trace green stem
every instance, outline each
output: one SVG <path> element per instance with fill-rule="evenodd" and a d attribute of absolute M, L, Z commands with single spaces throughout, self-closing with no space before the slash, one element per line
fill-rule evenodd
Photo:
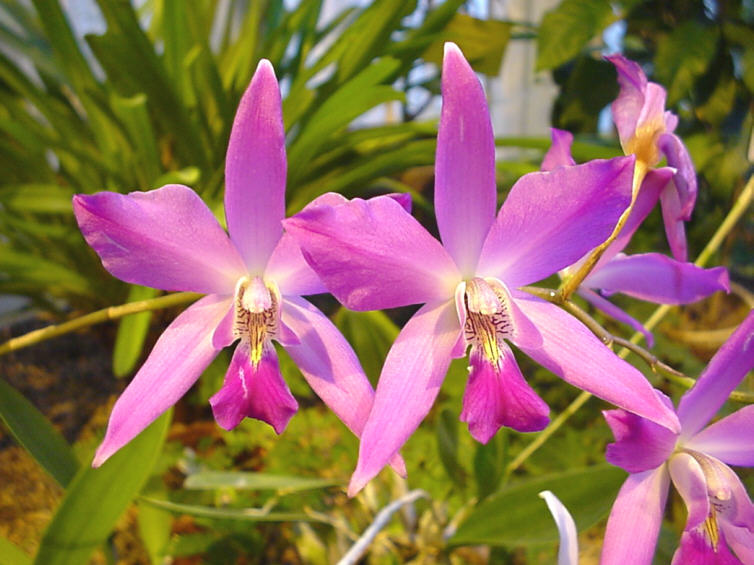
<path fill-rule="evenodd" d="M 140 312 L 157 310 L 194 301 L 202 295 L 196 293 L 184 292 L 171 294 L 151 299 L 133 302 L 117 306 L 108 307 L 57 325 L 48 326 L 11 339 L 0 345 L 0 356 L 47 340 L 68 333 L 93 325 Z"/>

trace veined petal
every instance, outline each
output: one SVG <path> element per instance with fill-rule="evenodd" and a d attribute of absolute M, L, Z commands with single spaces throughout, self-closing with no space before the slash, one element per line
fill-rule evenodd
<path fill-rule="evenodd" d="M 630 475 L 621 488 L 608 518 L 601 558 L 601 565 L 648 565 L 652 563 L 669 487 L 669 475 L 664 465 L 656 469 Z"/>
<path fill-rule="evenodd" d="M 524 313 L 539 329 L 543 340 L 541 348 L 530 348 L 523 344 L 518 345 L 530 357 L 571 384 L 628 411 L 635 413 L 674 431 L 679 429 L 678 420 L 673 410 L 661 401 L 649 383 L 637 369 L 619 358 L 603 344 L 579 321 L 556 306 L 532 297 L 515 299 Z"/>
<path fill-rule="evenodd" d="M 224 383 L 219 391 L 209 399 L 216 422 L 223 428 L 229 430 L 234 428 L 246 417 L 254 418 L 270 424 L 277 434 L 281 433 L 298 408 L 298 404 L 284 381 L 280 372 L 276 353 L 271 343 L 266 344 L 259 363 L 255 366 L 251 363 L 251 352 L 248 342 L 242 340 L 237 346 L 225 377 Z"/>
<path fill-rule="evenodd" d="M 674 176 L 674 184 L 677 191 L 680 204 L 680 218 L 687 221 L 691 218 L 697 195 L 697 181 L 696 172 L 688 150 L 679 137 L 671 133 L 665 133 L 659 137 L 658 142 L 661 151 L 665 154 L 669 166 L 674 168 L 677 172 Z"/>
<path fill-rule="evenodd" d="M 644 253 L 646 254 L 627 255 L 619 254 L 595 272 L 591 273 L 584 282 L 589 288 L 597 288 L 609 293 L 621 293 L 646 301 L 664 304 L 686 304 L 700 300 L 718 291 L 729 291 L 729 282 L 727 269 L 720 267 L 704 269 L 691 263 L 680 262 L 658 253 Z"/>
<path fill-rule="evenodd" d="M 184 395 L 219 352 L 212 346 L 212 335 L 219 322 L 231 307 L 231 298 L 210 294 L 190 306 L 165 329 L 145 362 L 114 405 L 104 440 L 97 450 L 93 463 L 93 467 L 98 467 L 120 448 L 131 440 Z"/>
<path fill-rule="evenodd" d="M 349 495 L 353 496 L 391 460 L 429 412 L 442 384 L 451 360 L 451 353 L 461 331 L 455 309 L 454 299 L 425 305 L 407 322 L 388 353 L 377 388 L 372 409 L 363 431 L 360 447 L 358 464 L 349 486 Z"/>
<path fill-rule="evenodd" d="M 609 301 L 597 293 L 587 288 L 580 287 L 576 293 L 583 298 L 606 315 L 621 323 L 626 324 L 634 330 L 643 334 L 648 346 L 651 348 L 654 344 L 654 339 L 652 333 L 643 326 L 643 324 Z"/>
<path fill-rule="evenodd" d="M 540 280 L 574 263 L 588 251 L 605 241 L 613 230 L 620 216 L 630 202 L 634 160 L 633 156 L 604 160 L 597 160 L 581 165 L 557 168 L 550 172 L 538 172 L 527 174 L 516 182 L 503 205 L 485 241 L 478 269 L 477 275 L 499 278 L 513 288 Z"/>
<path fill-rule="evenodd" d="M 269 257 L 282 234 L 281 220 L 285 217 L 285 188 L 287 167 L 285 149 L 285 135 L 282 118 L 280 92 L 273 68 L 269 61 L 262 59 L 259 64 L 250 84 L 240 101 L 233 124 L 226 157 L 225 175 L 226 179 L 225 210 L 228 227 L 232 239 L 238 248 L 250 272 L 257 275 L 262 273 Z"/>
<path fill-rule="evenodd" d="M 435 172 L 435 208 L 439 231 L 444 245 L 457 264 L 464 277 L 472 277 L 485 238 L 494 219 L 496 206 L 495 157 L 494 139 L 485 94 L 481 84 L 456 44 L 446 42 L 442 70 L 442 109 L 438 133 Z"/>
<path fill-rule="evenodd" d="M 661 207 L 666 236 L 672 253 L 675 258 L 680 261 L 687 261 L 687 245 L 682 206 L 674 181 L 668 184 L 663 190 L 660 195 Z"/>
<path fill-rule="evenodd" d="M 381 196 L 366 200 L 354 199 L 338 206 L 320 205 L 306 208 L 295 216 L 284 221 L 285 227 L 301 247 L 305 258 L 336 298 L 349 308 L 356 310 L 370 310 L 395 307 L 451 298 L 461 276 L 446 250 L 393 198 Z"/>
<path fill-rule="evenodd" d="M 232 294 L 236 279 L 245 273 L 245 268 L 237 251 L 224 231 L 200 197 L 189 188 L 179 185 L 167 185 L 149 192 L 133 192 L 127 195 L 110 192 L 73 196 L 73 209 L 80 228 L 87 242 L 99 255 L 105 268 L 116 277 L 127 282 L 167 290 L 194 291 L 204 293 Z"/>
<path fill-rule="evenodd" d="M 264 278 L 275 281 L 281 294 L 298 296 L 325 293 L 327 291 L 317 274 L 313 271 L 304 258 L 298 245 L 290 234 L 284 233 L 272 253 L 264 272 Z"/>
<path fill-rule="evenodd" d="M 571 148 L 573 140 L 573 134 L 565 130 L 561 130 L 556 128 L 550 128 L 552 143 L 544 157 L 541 165 L 540 170 L 545 171 L 550 171 L 559 166 L 571 166 L 576 164 L 571 154 Z"/>
<path fill-rule="evenodd" d="M 712 424 L 698 433 L 685 444 L 688 448 L 711 455 L 730 465 L 745 466 L 754 466 L 754 440 L 751 435 L 754 428 L 754 405 L 749 405 L 726 417 Z"/>
<path fill-rule="evenodd" d="M 688 511 L 688 518 L 684 529 L 689 530 L 695 528 L 703 523 L 710 514 L 710 506 L 707 482 L 701 466 L 693 457 L 685 453 L 677 453 L 669 461 L 669 470 L 672 481 L 685 503 Z"/>
<path fill-rule="evenodd" d="M 677 413 L 683 427 L 681 439 L 685 441 L 698 433 L 713 416 L 744 377 L 754 366 L 754 312 L 753 310 L 714 356 L 696 383 L 680 400 Z"/>
<path fill-rule="evenodd" d="M 463 409 L 460 415 L 460 420 L 468 423 L 470 433 L 478 442 L 487 443 L 502 425 L 521 432 L 539 431 L 545 428 L 549 422 L 549 407 L 526 382 L 509 347 L 503 342 L 498 344 L 501 354 L 499 366 L 493 365 L 477 348 L 473 348 L 470 355 L 470 374 L 463 398 Z"/>
<path fill-rule="evenodd" d="M 362 430 L 371 410 L 374 396 L 374 391 L 350 345 L 340 332 L 324 314 L 304 299 L 290 296 L 284 299 L 282 319 L 298 336 L 301 344 L 285 347 L 314 391 L 357 437 L 361 437 Z M 399 456 L 392 462 L 396 471 L 405 476 L 405 465 Z"/>
<path fill-rule="evenodd" d="M 554 494 L 550 491 L 539 492 L 539 496 L 544 499 L 556 523 L 559 532 L 560 544 L 558 555 L 558 565 L 578 565 L 578 548 L 577 529 L 574 520 L 566 508 Z"/>

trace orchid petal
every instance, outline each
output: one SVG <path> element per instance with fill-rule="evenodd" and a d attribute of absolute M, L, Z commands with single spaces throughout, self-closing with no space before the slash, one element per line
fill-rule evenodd
<path fill-rule="evenodd" d="M 637 369 L 619 358 L 603 344 L 579 321 L 556 306 L 533 297 L 515 299 L 526 316 L 536 325 L 544 341 L 540 348 L 530 348 L 523 344 L 516 344 L 530 357 L 571 384 L 628 411 L 635 413 L 672 430 L 678 430 L 679 426 L 675 413 L 659 399 L 651 385 Z"/>
<path fill-rule="evenodd" d="M 694 386 L 681 397 L 677 412 L 683 427 L 681 438 L 685 440 L 697 434 L 713 416 L 744 377 L 754 366 L 754 312 L 753 310 L 714 356 Z"/>
<path fill-rule="evenodd" d="M 442 74 L 442 109 L 438 133 L 435 172 L 435 208 L 439 230 L 443 243 L 465 277 L 472 276 L 486 235 L 494 219 L 496 206 L 495 157 L 494 139 L 485 94 L 481 84 L 461 52 L 454 43 L 445 43 Z"/>
<path fill-rule="evenodd" d="M 713 548 L 706 536 L 702 527 L 692 531 L 684 531 L 682 535 L 678 548 L 674 554 L 671 565 L 742 565 L 741 561 L 735 558 L 730 552 L 722 535 L 717 548 Z"/>
<path fill-rule="evenodd" d="M 241 98 L 233 124 L 228 147 L 225 170 L 226 183 L 225 198 L 225 211 L 230 235 L 252 274 L 261 274 L 282 233 L 281 221 L 285 215 L 285 192 L 286 174 L 285 135 L 282 118 L 280 92 L 273 68 L 269 61 L 261 60 L 249 86 Z"/>
<path fill-rule="evenodd" d="M 586 164 L 557 168 L 550 172 L 538 172 L 527 174 L 516 182 L 503 205 L 485 241 L 478 269 L 478 275 L 497 277 L 513 288 L 540 280 L 574 263 L 588 251 L 605 241 L 612 232 L 621 214 L 629 204 L 635 159 L 631 156 L 606 160 L 596 160 Z"/>
<path fill-rule="evenodd" d="M 120 448 L 131 440 L 184 395 L 219 352 L 212 346 L 212 333 L 231 306 L 231 300 L 217 295 L 208 295 L 190 306 L 165 329 L 145 362 L 114 405 L 103 442 L 98 448 L 92 466 L 98 467 Z"/>
<path fill-rule="evenodd" d="M 248 341 L 241 341 L 236 348 L 221 388 L 209 401 L 216 421 L 223 429 L 232 430 L 246 417 L 258 419 L 271 425 L 277 434 L 281 433 L 298 408 L 298 404 L 291 394 L 281 375 L 275 350 L 271 343 L 266 344 L 260 360 L 256 366 L 251 361 L 251 353 Z"/>
<path fill-rule="evenodd" d="M 736 527 L 730 524 L 723 522 L 721 525 L 726 542 L 743 564 L 747 564 L 754 563 L 754 536 L 749 528 L 741 527 Z"/>
<path fill-rule="evenodd" d="M 376 391 L 372 409 L 363 431 L 360 447 L 358 464 L 348 489 L 349 496 L 353 496 L 391 460 L 429 412 L 442 384 L 451 360 L 451 352 L 461 330 L 458 321 L 453 300 L 424 305 L 405 325 L 387 355 Z"/>
<path fill-rule="evenodd" d="M 549 407 L 526 382 L 509 347 L 503 342 L 498 345 L 501 354 L 499 366 L 494 366 L 478 349 L 473 349 L 470 356 L 471 371 L 463 399 L 463 409 L 460 415 L 460 420 L 468 423 L 470 433 L 478 442 L 487 443 L 502 425 L 520 432 L 540 431 L 546 427 L 549 422 Z"/>
<path fill-rule="evenodd" d="M 620 86 L 620 93 L 611 106 L 612 115 L 618 131 L 621 144 L 625 148 L 627 143 L 634 136 L 638 123 L 638 119 L 644 104 L 644 94 L 647 84 L 646 77 L 639 64 L 620 55 L 604 57 L 615 66 L 618 74 L 617 78 Z"/>
<path fill-rule="evenodd" d="M 685 233 L 685 227 L 683 217 L 683 212 L 678 193 L 675 189 L 675 184 L 671 181 L 660 194 L 661 208 L 666 235 L 673 257 L 680 261 L 687 261 L 687 243 Z"/>
<path fill-rule="evenodd" d="M 227 235 L 199 196 L 189 188 L 179 185 L 168 185 L 148 192 L 133 192 L 127 195 L 110 192 L 73 196 L 73 207 L 79 226 L 87 242 L 99 255 L 105 268 L 116 277 L 127 282 L 167 290 L 180 290 L 206 293 L 231 294 L 237 279 L 245 273 L 243 262 Z"/>
<path fill-rule="evenodd" d="M 754 429 L 754 405 L 749 405 L 707 427 L 693 437 L 685 444 L 688 448 L 711 455 L 731 465 L 744 466 L 754 466 L 754 441 L 751 436 Z"/>
<path fill-rule="evenodd" d="M 634 330 L 643 334 L 648 346 L 651 348 L 654 344 L 654 339 L 652 333 L 645 328 L 643 324 L 609 301 L 595 292 L 586 288 L 580 287 L 576 293 L 583 298 L 606 315 L 621 323 L 626 324 Z"/>
<path fill-rule="evenodd" d="M 305 295 L 320 294 L 327 291 L 317 275 L 308 264 L 304 258 L 298 245 L 290 234 L 284 233 L 271 255 L 264 272 L 264 278 L 275 281 L 281 294 L 298 296 Z"/>
<path fill-rule="evenodd" d="M 544 499 L 553 518 L 556 523 L 559 532 L 560 544 L 558 555 L 558 565 L 578 565 L 578 544 L 576 524 L 568 511 L 558 498 L 550 491 L 543 491 L 538 494 Z"/>
<path fill-rule="evenodd" d="M 704 472 L 701 466 L 690 454 L 680 453 L 669 459 L 669 470 L 672 481 L 685 503 L 688 511 L 688 515 L 685 529 L 690 530 L 702 524 L 707 518 L 710 512 L 710 506 L 708 492 L 708 487 Z"/>
<path fill-rule="evenodd" d="M 460 278 L 452 259 L 438 241 L 434 238 L 391 197 L 382 196 L 367 200 L 355 199 L 335 207 L 325 205 L 305 208 L 302 212 L 284 222 L 286 229 L 300 245 L 305 257 L 331 293 L 347 307 L 356 310 L 369 310 L 395 307 L 450 298 Z"/>
<path fill-rule="evenodd" d="M 696 172 L 688 150 L 679 137 L 671 133 L 667 133 L 659 136 L 658 143 L 660 149 L 666 156 L 668 165 L 677 171 L 674 177 L 674 184 L 677 191 L 680 204 L 680 218 L 687 221 L 691 218 L 697 195 L 697 181 Z"/>
<path fill-rule="evenodd" d="M 669 475 L 664 465 L 656 469 L 630 475 L 621 488 L 608 518 L 601 558 L 601 565 L 651 565 L 654 554 L 668 492 Z"/>
<path fill-rule="evenodd" d="M 713 457 L 707 456 L 707 460 L 711 462 L 712 476 L 720 484 L 713 484 L 707 477 L 708 487 L 714 492 L 717 487 L 725 496 L 718 495 L 716 501 L 719 520 L 736 527 L 743 527 L 749 530 L 751 537 L 751 542 L 754 543 L 754 506 L 745 487 L 735 472 L 722 462 Z"/>
<path fill-rule="evenodd" d="M 573 134 L 565 130 L 561 130 L 556 128 L 550 128 L 552 143 L 544 157 L 541 165 L 540 170 L 545 171 L 550 171 L 559 166 L 571 166 L 576 164 L 571 154 L 571 148 L 573 140 Z"/>

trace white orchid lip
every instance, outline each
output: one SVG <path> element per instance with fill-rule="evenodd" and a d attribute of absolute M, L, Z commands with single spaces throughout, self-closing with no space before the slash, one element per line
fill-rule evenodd
<path fill-rule="evenodd" d="M 502 354 L 501 345 L 504 339 L 510 339 L 513 335 L 512 313 L 510 303 L 502 283 L 496 279 L 475 277 L 467 281 L 462 282 L 459 286 L 458 292 L 463 293 L 464 335 L 466 343 L 482 352 L 493 365 L 499 366 Z"/>
<path fill-rule="evenodd" d="M 250 359 L 253 365 L 257 366 L 261 360 L 265 346 L 273 338 L 278 336 L 280 324 L 280 294 L 274 281 L 265 281 L 260 277 L 256 276 L 252 278 L 245 276 L 237 281 L 235 290 L 234 303 L 233 337 L 249 343 L 250 353 Z"/>

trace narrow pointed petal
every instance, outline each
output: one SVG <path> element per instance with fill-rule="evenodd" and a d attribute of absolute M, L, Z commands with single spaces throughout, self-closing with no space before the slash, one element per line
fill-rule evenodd
<path fill-rule="evenodd" d="M 654 339 L 652 333 L 645 328 L 643 324 L 609 301 L 595 292 L 591 290 L 580 287 L 577 293 L 588 302 L 608 316 L 619 322 L 627 325 L 634 330 L 643 334 L 648 346 L 651 348 L 654 344 Z"/>
<path fill-rule="evenodd" d="M 674 177 L 674 184 L 677 191 L 680 204 L 680 218 L 686 221 L 690 220 L 696 200 L 697 192 L 697 183 L 696 172 L 688 150 L 679 137 L 671 133 L 667 133 L 659 136 L 658 143 L 661 151 L 665 154 L 669 166 L 677 171 Z"/>
<path fill-rule="evenodd" d="M 495 157 L 494 139 L 485 94 L 481 84 L 456 44 L 446 42 L 442 73 L 442 109 L 438 133 L 435 172 L 435 207 L 439 231 L 444 245 L 457 264 L 464 276 L 472 276 L 485 238 L 494 219 L 496 207 Z"/>
<path fill-rule="evenodd" d="M 290 296 L 285 298 L 282 313 L 282 319 L 299 338 L 301 344 L 286 347 L 286 349 L 314 391 L 357 437 L 361 437 L 364 425 L 372 407 L 374 391 L 362 368 L 356 355 L 350 345 L 340 332 L 324 314 L 304 299 Z M 394 461 L 396 471 L 405 476 L 405 465 L 399 457 Z"/>
<path fill-rule="evenodd" d="M 712 455 L 730 465 L 754 467 L 754 442 L 752 438 L 752 430 L 754 430 L 754 405 L 749 405 L 712 424 L 697 434 L 686 443 L 687 448 Z"/>
<path fill-rule="evenodd" d="M 684 529 L 688 530 L 695 528 L 703 523 L 710 513 L 710 507 L 707 482 L 701 466 L 693 457 L 684 453 L 680 453 L 673 456 L 669 462 L 669 471 L 673 483 L 686 504 L 688 515 L 686 524 Z"/>
<path fill-rule="evenodd" d="M 702 299 L 718 291 L 728 292 L 730 288 L 727 269 L 723 267 L 704 269 L 690 263 L 680 262 L 658 253 L 627 255 L 620 254 L 591 274 L 585 282 L 590 288 L 598 288 L 608 293 L 621 293 L 646 301 L 663 304 L 688 304 Z"/>
<path fill-rule="evenodd" d="M 754 366 L 754 312 L 753 310 L 714 356 L 694 386 L 682 396 L 678 408 L 678 415 L 683 427 L 682 439 L 688 439 L 697 434 L 710 420 L 745 376 Z"/>
<path fill-rule="evenodd" d="M 551 172 L 538 172 L 525 175 L 513 186 L 494 223 L 484 244 L 478 270 L 478 275 L 500 278 L 512 288 L 538 281 L 576 262 L 587 252 L 606 240 L 613 230 L 619 218 L 630 202 L 634 160 L 633 156 L 604 160 L 597 160 L 581 165 L 557 168 Z"/>
<path fill-rule="evenodd" d="M 559 532 L 560 544 L 558 555 L 558 565 L 578 565 L 578 542 L 576 525 L 572 517 L 566 508 L 554 494 L 550 491 L 539 492 L 539 496 L 544 499 L 552 516 L 556 523 Z"/>
<path fill-rule="evenodd" d="M 179 185 L 167 185 L 149 192 L 133 192 L 126 195 L 110 192 L 73 196 L 73 209 L 80 228 L 87 242 L 99 255 L 105 268 L 116 277 L 127 282 L 167 290 L 194 291 L 204 293 L 232 294 L 236 280 L 245 273 L 244 265 L 231 241 L 200 197 L 189 188 Z"/>
<path fill-rule="evenodd" d="M 463 409 L 460 415 L 460 420 L 468 423 L 470 433 L 478 442 L 487 443 L 502 425 L 521 432 L 539 431 L 545 428 L 549 422 L 549 407 L 526 382 L 509 347 L 503 343 L 501 347 L 500 367 L 494 366 L 485 356 L 475 349 L 471 351 L 470 362 L 471 369 L 463 400 Z"/>
<path fill-rule="evenodd" d="M 551 135 L 552 143 L 544 157 L 540 169 L 543 171 L 550 171 L 559 166 L 569 166 L 577 164 L 571 154 L 571 148 L 573 140 L 573 135 L 568 131 L 555 128 L 551 128 Z"/>
<path fill-rule="evenodd" d="M 606 447 L 606 458 L 608 462 L 631 473 L 641 472 L 658 467 L 666 461 L 672 454 L 676 443 L 677 435 L 669 430 L 650 421 L 627 411 L 618 409 L 602 412 L 616 440 Z M 658 395 L 663 394 L 658 391 Z"/>
<path fill-rule="evenodd" d="M 298 245 L 290 234 L 284 233 L 272 253 L 264 273 L 264 278 L 275 281 L 281 294 L 299 296 L 326 293 L 326 289 L 316 273 L 312 269 L 305 260 Z"/>
<path fill-rule="evenodd" d="M 647 84 L 646 76 L 638 64 L 620 55 L 612 55 L 605 58 L 615 65 L 618 74 L 617 78 L 620 86 L 620 93 L 611 106 L 612 115 L 618 131 L 621 144 L 624 148 L 628 142 L 633 136 L 637 127 L 638 119 L 644 104 L 644 94 Z"/>
<path fill-rule="evenodd" d="M 285 383 L 280 372 L 276 353 L 272 344 L 268 343 L 257 366 L 253 365 L 250 360 L 250 350 L 247 342 L 242 341 L 237 346 L 225 377 L 224 383 L 219 391 L 209 399 L 216 422 L 223 428 L 229 430 L 234 428 L 246 417 L 254 418 L 270 424 L 277 434 L 281 434 L 298 408 L 298 404 Z"/>
<path fill-rule="evenodd" d="M 461 277 L 447 251 L 393 198 L 382 196 L 367 200 L 355 199 L 334 207 L 325 205 L 309 207 L 284 222 L 287 232 L 291 234 L 300 246 L 306 259 L 331 293 L 342 303 L 353 310 L 371 310 L 396 307 L 450 298 Z"/>
<path fill-rule="evenodd" d="M 654 555 L 669 487 L 669 475 L 665 467 L 661 466 L 656 469 L 630 475 L 621 488 L 608 518 L 601 558 L 600 565 L 650 565 Z"/>
<path fill-rule="evenodd" d="M 678 548 L 674 554 L 671 565 L 743 565 L 742 562 L 735 558 L 730 552 L 723 537 L 716 549 L 712 547 L 705 535 L 702 528 L 691 531 L 684 531 L 682 535 Z"/>
<path fill-rule="evenodd" d="M 225 209 L 228 228 L 232 239 L 238 248 L 250 272 L 254 274 L 261 274 L 282 233 L 281 221 L 285 214 L 285 188 L 287 167 L 285 149 L 285 135 L 282 118 L 281 101 L 278 84 L 271 64 L 266 60 L 261 60 L 250 84 L 240 101 L 232 128 L 226 157 L 225 176 L 226 180 Z"/>
<path fill-rule="evenodd" d="M 537 299 L 520 299 L 515 300 L 526 315 L 538 328 L 543 340 L 542 348 L 529 348 L 522 344 L 518 346 L 530 357 L 569 383 L 611 403 L 675 431 L 679 430 L 679 423 L 674 411 L 662 402 L 644 376 L 635 368 L 619 358 L 599 340 L 579 321 L 556 306 Z"/>
<path fill-rule="evenodd" d="M 682 208 L 678 193 L 675 189 L 674 182 L 670 182 L 660 194 L 661 208 L 666 235 L 673 257 L 680 261 L 686 261 L 688 252 Z"/>
<path fill-rule="evenodd" d="M 353 496 L 360 490 L 391 460 L 429 412 L 442 384 L 451 360 L 451 353 L 461 331 L 456 314 L 454 301 L 426 304 L 407 322 L 388 353 L 378 384 L 372 409 L 363 431 L 360 445 L 359 460 L 348 489 L 349 496 Z"/>
<path fill-rule="evenodd" d="M 120 448 L 135 437 L 159 416 L 180 399 L 196 381 L 218 352 L 212 345 L 213 332 L 231 306 L 231 299 L 210 294 L 190 306 L 173 321 L 161 335 L 147 359 L 115 404 L 109 420 L 104 440 L 97 450 L 93 463 L 93 467 L 98 467 Z"/>

